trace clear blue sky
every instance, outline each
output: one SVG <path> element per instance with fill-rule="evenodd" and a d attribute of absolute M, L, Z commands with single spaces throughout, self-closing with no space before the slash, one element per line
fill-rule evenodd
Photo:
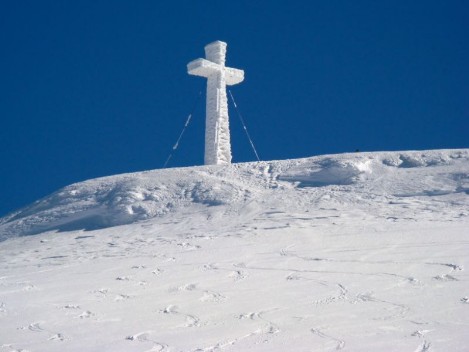
<path fill-rule="evenodd" d="M 161 168 L 181 129 L 199 91 L 205 88 L 205 79 L 186 75 L 186 63 L 204 55 L 203 47 L 216 39 L 228 42 L 227 65 L 245 70 L 246 81 L 232 89 L 262 160 L 273 160 L 354 151 L 469 148 L 469 1 L 454 1 L 344 1 L 156 1 L 152 0 L 130 1 L 103 0 L 57 1 L 6 1 L 0 2 L 0 216 L 72 183 L 105 175 Z M 170 166 L 198 165 L 203 162 L 204 103 L 195 112 L 194 118 Z M 254 157 L 235 113 L 230 110 L 234 162 L 251 161 Z"/>

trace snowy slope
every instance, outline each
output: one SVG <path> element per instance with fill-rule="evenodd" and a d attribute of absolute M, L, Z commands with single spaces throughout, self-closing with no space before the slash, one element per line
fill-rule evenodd
<path fill-rule="evenodd" d="M 362 153 L 324 156 L 293 160 L 160 170 L 106 177 L 72 185 L 0 220 L 0 351 L 407 351 L 467 351 L 469 347 L 469 283 L 466 269 L 469 265 L 469 150 L 442 150 L 438 151 Z"/>

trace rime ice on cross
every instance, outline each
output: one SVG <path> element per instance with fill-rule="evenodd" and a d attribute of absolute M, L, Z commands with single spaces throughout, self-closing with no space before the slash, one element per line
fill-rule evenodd
<path fill-rule="evenodd" d="M 197 59 L 189 63 L 187 66 L 189 74 L 207 78 L 206 122 L 205 139 L 205 156 L 204 161 L 205 165 L 220 164 L 231 164 L 231 150 L 226 85 L 234 85 L 243 81 L 244 77 L 244 71 L 237 69 L 225 67 L 226 49 L 226 42 L 216 41 L 205 46 L 205 51 L 206 59 Z"/>

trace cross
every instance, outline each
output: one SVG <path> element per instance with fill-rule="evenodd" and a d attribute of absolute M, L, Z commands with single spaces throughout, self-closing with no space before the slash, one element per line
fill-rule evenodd
<path fill-rule="evenodd" d="M 230 164 L 232 159 L 231 150 L 229 125 L 228 106 L 226 90 L 226 85 L 234 85 L 244 81 L 244 71 L 233 68 L 225 67 L 226 51 L 227 43 L 220 41 L 216 41 L 205 46 L 205 53 L 206 59 L 201 58 L 190 62 L 187 66 L 189 74 L 207 78 L 206 111 L 205 146 L 205 152 L 204 161 L 205 165 L 211 165 Z"/>

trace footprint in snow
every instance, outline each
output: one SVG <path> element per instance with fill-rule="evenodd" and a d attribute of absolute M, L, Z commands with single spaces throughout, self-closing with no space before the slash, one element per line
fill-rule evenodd
<path fill-rule="evenodd" d="M 189 314 L 182 313 L 178 311 L 176 306 L 172 305 L 168 305 L 165 309 L 159 311 L 160 313 L 165 314 L 170 314 L 181 315 L 186 317 L 186 323 L 182 326 L 185 327 L 198 327 L 201 325 L 200 320 L 197 316 Z"/>
<path fill-rule="evenodd" d="M 197 245 L 193 245 L 189 243 L 185 242 L 181 242 L 183 243 L 177 243 L 177 246 L 185 249 L 186 250 L 196 250 L 201 248 L 201 246 Z"/>
<path fill-rule="evenodd" d="M 13 347 L 13 344 L 2 344 L 4 345 L 0 345 L 0 349 L 7 348 L 9 348 L 9 352 L 30 352 L 30 351 L 25 349 L 19 348 L 18 349 Z"/>
<path fill-rule="evenodd" d="M 407 278 L 406 282 L 411 284 L 414 285 L 422 285 L 422 282 L 419 280 L 413 277 L 408 277 L 410 278 Z"/>
<path fill-rule="evenodd" d="M 198 284 L 186 284 L 184 285 L 183 285 L 179 287 L 178 286 L 178 291 L 192 291 L 196 289 L 197 285 Z"/>
<path fill-rule="evenodd" d="M 172 305 L 168 305 L 165 309 L 159 311 L 160 313 L 167 314 L 176 314 L 178 313 L 177 308 L 177 306 Z"/>
<path fill-rule="evenodd" d="M 276 334 L 280 332 L 280 329 L 272 322 L 268 320 L 262 316 L 266 313 L 270 313 L 268 312 L 276 310 L 278 309 L 274 309 L 269 311 L 256 312 L 252 312 L 235 316 L 240 320 L 252 320 L 261 321 L 266 325 L 264 325 L 253 332 L 253 334 L 266 334 L 271 335 Z"/>
<path fill-rule="evenodd" d="M 234 263 L 233 266 L 239 268 L 246 268 L 246 264 L 242 262 L 240 263 Z"/>
<path fill-rule="evenodd" d="M 236 317 L 241 320 L 247 319 L 252 320 L 254 320 L 257 316 L 257 314 L 253 312 L 252 313 L 242 314 Z"/>
<path fill-rule="evenodd" d="M 161 275 L 163 271 L 162 269 L 157 268 L 151 272 L 153 274 L 157 276 Z"/>
<path fill-rule="evenodd" d="M 151 332 L 143 332 L 127 336 L 125 339 L 129 341 L 133 341 L 140 342 L 144 343 L 147 342 L 153 343 L 153 347 L 145 352 L 161 352 L 166 350 L 168 346 L 166 344 L 155 341 L 151 338 Z"/>
<path fill-rule="evenodd" d="M 106 298 L 108 293 L 109 293 L 109 289 L 105 288 L 103 288 L 101 289 L 95 290 L 90 293 L 94 294 L 97 298 L 105 299 Z"/>
<path fill-rule="evenodd" d="M 215 270 L 219 269 L 217 265 L 213 263 L 203 264 L 203 269 L 204 271 Z"/>
<path fill-rule="evenodd" d="M 147 268 L 143 265 L 135 265 L 130 268 L 132 269 L 142 269 Z"/>
<path fill-rule="evenodd" d="M 443 275 L 439 275 L 432 278 L 439 281 L 459 281 L 458 279 L 451 275 L 447 274 Z"/>
<path fill-rule="evenodd" d="M 373 292 L 366 292 L 362 293 L 358 293 L 355 297 L 355 299 L 351 300 L 350 303 L 354 304 L 364 302 L 375 302 L 376 300 L 373 295 Z"/>
<path fill-rule="evenodd" d="M 423 337 L 428 333 L 432 331 L 433 330 L 418 330 L 416 331 L 410 335 L 412 336 L 419 337 L 419 338 Z"/>
<path fill-rule="evenodd" d="M 200 324 L 200 320 L 198 317 L 191 315 L 186 315 L 186 325 L 185 323 L 184 327 L 198 327 L 202 324 Z"/>
<path fill-rule="evenodd" d="M 63 335 L 64 334 L 59 333 L 57 333 L 47 339 L 50 341 L 64 341 L 68 339 Z"/>
<path fill-rule="evenodd" d="M 415 352 L 429 352 L 431 347 L 431 343 L 427 342 L 428 341 L 423 341 L 422 344 L 420 344 Z"/>
<path fill-rule="evenodd" d="M 120 281 L 130 281 L 130 277 L 126 276 L 120 276 L 115 278 L 117 279 L 115 280 Z"/>
<path fill-rule="evenodd" d="M 78 316 L 80 319 L 84 319 L 93 317 L 95 314 L 90 311 L 85 311 Z"/>
<path fill-rule="evenodd" d="M 22 288 L 22 291 L 35 291 L 39 289 L 35 286 L 36 285 L 31 284 L 27 284 L 26 286 Z"/>
<path fill-rule="evenodd" d="M 188 291 L 192 291 L 196 290 L 197 286 L 196 284 L 187 284 L 177 287 L 172 287 L 168 289 L 168 292 Z"/>
<path fill-rule="evenodd" d="M 33 332 L 51 334 L 51 335 L 48 339 L 48 340 L 53 341 L 62 341 L 69 340 L 62 333 L 58 333 L 46 330 L 42 326 L 44 322 L 40 321 L 41 322 L 35 322 L 30 324 L 26 327 L 22 327 L 18 329 L 21 330 L 26 330 L 26 329 Z"/>
<path fill-rule="evenodd" d="M 80 306 L 78 305 L 72 304 L 68 304 L 62 307 L 65 309 L 80 309 Z"/>
<path fill-rule="evenodd" d="M 293 281 L 300 280 L 304 279 L 302 277 L 297 275 L 298 274 L 289 274 L 286 278 L 287 281 Z"/>
<path fill-rule="evenodd" d="M 130 335 L 125 338 L 126 340 L 133 341 L 147 341 L 148 339 L 148 334 L 143 332 L 134 335 Z"/>
<path fill-rule="evenodd" d="M 43 332 L 44 330 L 41 326 L 42 322 L 35 322 L 28 325 L 27 329 L 34 332 Z M 26 328 L 22 328 L 20 329 L 24 329 Z"/>
<path fill-rule="evenodd" d="M 205 291 L 203 295 L 200 299 L 200 301 L 205 302 L 221 302 L 226 301 L 227 297 L 217 292 L 207 291 Z"/>
<path fill-rule="evenodd" d="M 123 294 L 119 294 L 115 296 L 114 301 L 121 301 L 126 300 L 131 298 L 131 296 Z"/>
<path fill-rule="evenodd" d="M 233 270 L 235 271 L 231 271 L 229 275 L 227 275 L 235 281 L 240 281 L 245 279 L 249 276 L 248 275 L 245 271 L 241 270 Z"/>
<path fill-rule="evenodd" d="M 463 271 L 464 269 L 465 268 L 461 265 L 450 263 L 429 263 L 427 264 L 436 265 L 445 266 L 451 268 L 453 272 L 454 271 Z"/>

